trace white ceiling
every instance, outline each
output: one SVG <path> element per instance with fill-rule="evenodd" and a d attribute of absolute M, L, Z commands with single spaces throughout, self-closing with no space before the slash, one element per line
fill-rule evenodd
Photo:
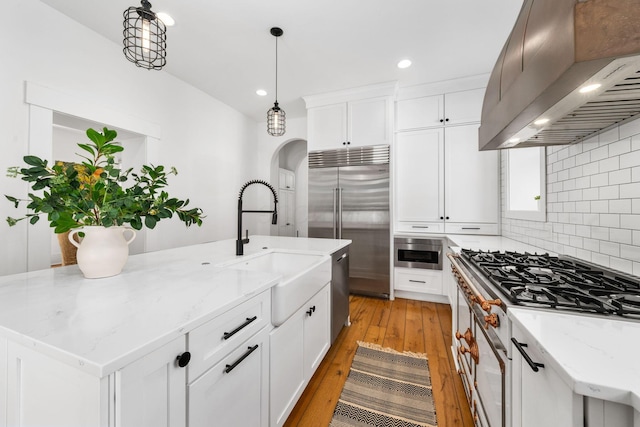
<path fill-rule="evenodd" d="M 300 117 L 306 113 L 302 96 L 396 80 L 401 87 L 490 72 L 522 5 L 522 0 L 162 0 L 151 0 L 153 12 L 169 12 L 177 23 L 167 30 L 167 66 L 163 69 L 258 121 L 266 121 L 266 112 L 273 105 L 275 85 L 275 38 L 268 32 L 272 26 L 282 27 L 284 34 L 278 41 L 278 101 L 289 117 Z M 140 5 L 138 0 L 40 0 L 121 45 L 123 12 L 127 7 Z M 395 65 L 402 58 L 411 58 L 413 66 L 403 71 Z M 270 92 L 265 98 L 254 93 L 260 87 Z"/>

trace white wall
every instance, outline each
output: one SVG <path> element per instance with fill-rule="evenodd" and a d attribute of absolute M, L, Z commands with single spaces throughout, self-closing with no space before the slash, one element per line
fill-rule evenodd
<path fill-rule="evenodd" d="M 503 201 L 502 235 L 534 245 L 556 253 L 574 256 L 635 275 L 640 275 L 640 118 L 577 144 L 547 148 L 547 223 L 504 218 L 504 186 L 502 191 Z M 503 186 L 506 169 L 503 162 Z"/>
<path fill-rule="evenodd" d="M 233 237 L 235 233 L 237 192 L 244 181 L 253 176 L 258 157 L 255 149 L 257 136 L 255 122 L 224 104 L 166 73 L 137 68 L 124 57 L 121 46 L 106 39 L 36 0 L 4 0 L 3 13 L 10 18 L 0 28 L 0 53 L 3 57 L 0 72 L 0 125 L 2 129 L 0 165 L 0 193 L 25 198 L 29 187 L 18 179 L 7 178 L 4 173 L 7 167 L 22 164 L 22 158 L 28 151 L 29 108 L 25 101 L 25 82 L 29 81 L 90 103 L 97 103 L 112 110 L 158 124 L 162 130 L 159 145 L 150 148 L 163 165 L 177 167 L 179 175 L 169 179 L 169 192 L 172 196 L 190 199 L 191 205 L 201 207 L 207 216 L 202 227 L 186 228 L 176 219 L 164 221 L 148 234 L 147 251 Z M 4 222 L 0 229 L 0 275 L 24 271 L 27 267 L 27 251 L 40 249 L 27 247 L 28 224 L 22 223 L 10 229 Z M 8 201 L 0 202 L 0 217 L 19 216 L 22 211 L 14 209 Z"/>

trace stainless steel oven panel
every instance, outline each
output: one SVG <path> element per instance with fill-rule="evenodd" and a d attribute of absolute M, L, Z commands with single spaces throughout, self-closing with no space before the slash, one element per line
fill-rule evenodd
<path fill-rule="evenodd" d="M 394 265 L 397 267 L 442 270 L 443 245 L 442 240 L 438 239 L 408 238 L 410 237 L 394 237 Z"/>

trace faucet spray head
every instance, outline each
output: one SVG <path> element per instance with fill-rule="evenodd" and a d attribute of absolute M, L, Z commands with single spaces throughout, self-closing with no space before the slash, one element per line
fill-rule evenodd
<path fill-rule="evenodd" d="M 275 225 L 277 224 L 277 213 L 275 210 L 272 215 L 272 224 Z"/>

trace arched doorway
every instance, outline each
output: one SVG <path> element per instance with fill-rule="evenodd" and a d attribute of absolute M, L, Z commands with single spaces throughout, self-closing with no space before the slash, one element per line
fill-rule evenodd
<path fill-rule="evenodd" d="M 293 139 L 285 143 L 274 153 L 271 164 L 271 182 L 278 189 L 279 201 L 279 214 L 278 225 L 272 226 L 271 235 L 298 237 L 308 237 L 307 225 L 308 173 L 307 141 L 303 139 Z"/>

